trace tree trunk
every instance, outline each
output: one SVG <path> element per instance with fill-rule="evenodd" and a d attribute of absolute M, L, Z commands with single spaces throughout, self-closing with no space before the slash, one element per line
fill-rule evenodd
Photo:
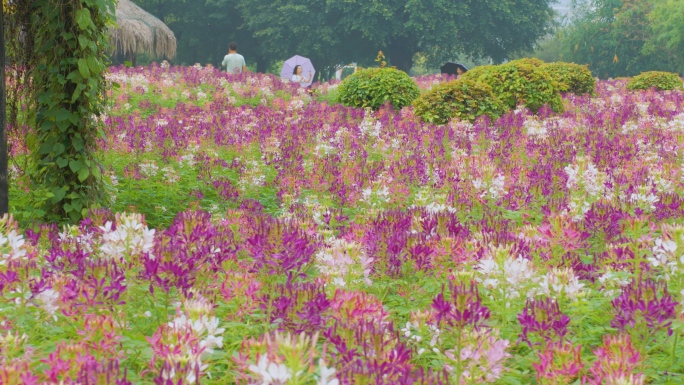
<path fill-rule="evenodd" d="M 397 69 L 407 72 L 407 74 L 412 67 L 413 63 L 413 57 L 415 52 L 414 45 L 409 39 L 393 40 L 389 45 L 387 53 L 386 51 L 388 61 L 392 66 L 396 66 Z"/>
<path fill-rule="evenodd" d="M 267 71 L 268 67 L 268 63 L 266 59 L 260 56 L 255 56 L 256 64 L 256 72 L 264 74 Z"/>

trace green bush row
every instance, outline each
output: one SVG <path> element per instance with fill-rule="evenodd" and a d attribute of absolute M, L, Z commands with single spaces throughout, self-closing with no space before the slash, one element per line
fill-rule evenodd
<path fill-rule="evenodd" d="M 578 94 L 594 93 L 595 80 L 587 67 L 569 63 L 546 63 L 537 59 L 522 59 L 500 65 L 476 67 L 464 74 L 461 79 L 439 85 L 421 95 L 416 83 L 405 73 L 391 68 L 373 68 L 361 70 L 345 79 L 340 85 L 337 92 L 337 101 L 348 106 L 377 109 L 388 102 L 397 109 L 413 104 L 417 115 L 422 117 L 424 121 L 442 124 L 453 118 L 472 121 L 483 114 L 496 119 L 508 110 L 523 104 L 535 113 L 544 105 L 548 105 L 556 112 L 563 112 L 561 93 L 568 92 Z"/>
<path fill-rule="evenodd" d="M 630 90 L 646 90 L 654 88 L 660 90 L 669 90 L 682 89 L 683 87 L 682 79 L 675 73 L 653 71 L 645 72 L 630 79 L 626 86 Z"/>

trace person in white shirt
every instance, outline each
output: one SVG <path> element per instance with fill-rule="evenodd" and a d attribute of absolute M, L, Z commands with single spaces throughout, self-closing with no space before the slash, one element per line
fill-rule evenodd
<path fill-rule="evenodd" d="M 311 73 L 308 78 L 304 78 L 302 74 L 303 69 L 301 65 L 296 65 L 293 71 L 293 75 L 291 79 L 292 83 L 297 83 L 302 87 L 306 87 L 308 82 L 310 82 L 312 75 Z"/>
<path fill-rule="evenodd" d="M 237 44 L 232 41 L 229 45 L 229 54 L 224 57 L 222 64 L 223 67 L 226 67 L 226 72 L 235 74 L 239 74 L 247 71 L 245 60 L 243 56 L 237 53 Z"/>

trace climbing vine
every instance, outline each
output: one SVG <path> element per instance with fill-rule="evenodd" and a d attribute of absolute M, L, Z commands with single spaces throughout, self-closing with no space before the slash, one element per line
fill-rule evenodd
<path fill-rule="evenodd" d="M 102 198 L 103 184 L 100 164 L 95 155 L 97 139 L 104 135 L 101 124 L 106 108 L 106 81 L 104 75 L 108 66 L 107 51 L 107 27 L 114 9 L 114 0 L 34 0 L 31 25 L 35 48 L 30 67 L 35 104 L 35 128 L 30 136 L 32 195 L 34 210 L 31 215 L 51 221 L 68 219 L 75 221 L 79 219 Z"/>

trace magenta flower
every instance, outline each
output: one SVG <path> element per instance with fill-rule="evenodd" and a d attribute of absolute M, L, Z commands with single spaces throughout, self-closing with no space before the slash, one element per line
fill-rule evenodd
<path fill-rule="evenodd" d="M 483 326 L 485 321 L 490 317 L 490 313 L 487 307 L 482 304 L 477 287 L 476 282 L 471 282 L 469 286 L 462 284 L 455 285 L 450 282 L 449 287 L 449 299 L 447 299 L 444 289 L 433 301 L 432 306 L 434 310 L 437 323 L 445 323 L 450 326 L 456 328 L 462 328 L 466 326 L 470 326 L 476 328 Z"/>
<path fill-rule="evenodd" d="M 542 340 L 542 344 L 554 341 L 562 341 L 567 333 L 567 328 L 571 318 L 561 312 L 557 300 L 548 298 L 541 299 L 528 299 L 525 307 L 522 313 L 517 316 L 522 328 L 520 339 L 528 343 L 532 347 L 533 343 L 531 337 L 536 335 Z"/>
<path fill-rule="evenodd" d="M 611 321 L 611 325 L 621 331 L 639 327 L 639 325 L 644 325 L 653 333 L 663 329 L 668 329 L 668 335 L 672 333 L 671 327 L 672 321 L 676 315 L 676 308 L 678 304 L 668 292 L 665 284 L 661 283 L 657 283 L 650 279 L 639 278 L 633 280 L 628 286 L 624 287 L 622 293 L 612 301 L 615 315 L 614 319 Z"/>
<path fill-rule="evenodd" d="M 541 385 L 563 385 L 572 383 L 579 375 L 584 365 L 582 362 L 580 351 L 582 346 L 575 346 L 569 342 L 552 342 L 545 347 L 544 351 L 539 353 L 539 362 L 532 364 L 536 372 L 537 383 Z"/>
<path fill-rule="evenodd" d="M 639 373 L 634 373 L 640 363 L 640 353 L 632 344 L 630 338 L 627 334 L 621 334 L 616 336 L 606 335 L 603 339 L 603 344 L 593 351 L 596 358 L 596 360 L 589 370 L 589 375 L 584 376 L 582 383 L 592 385 L 608 385 L 629 384 L 636 385 L 644 383 L 644 375 Z"/>

